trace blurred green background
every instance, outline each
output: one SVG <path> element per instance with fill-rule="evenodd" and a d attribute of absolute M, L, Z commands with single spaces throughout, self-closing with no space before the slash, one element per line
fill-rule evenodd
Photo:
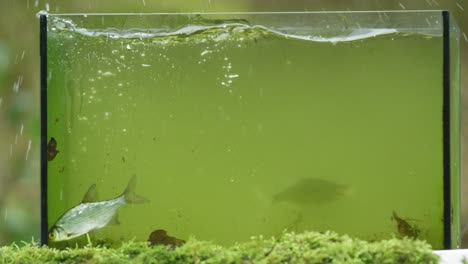
<path fill-rule="evenodd" d="M 462 34 L 460 38 L 461 49 L 462 115 L 462 196 L 462 230 L 468 230 L 468 171 L 466 167 L 468 163 L 466 142 L 468 138 L 468 123 L 466 118 L 468 111 L 468 75 L 466 74 L 468 65 L 468 0 L 299 0 L 286 1 L 274 0 L 196 0 L 190 1 L 170 0 L 11 0 L 1 0 L 0 7 L 2 14 L 0 18 L 0 245 L 10 244 L 15 241 L 23 241 L 39 240 L 40 203 L 39 176 L 40 129 L 39 112 L 39 28 L 36 13 L 41 10 L 46 10 L 52 13 L 77 13 L 132 12 L 143 13 L 166 12 L 212 12 L 283 11 L 320 11 L 373 10 L 420 10 L 449 9 L 455 17 L 460 27 Z M 463 245 L 468 248 L 468 232 L 463 232 Z"/>

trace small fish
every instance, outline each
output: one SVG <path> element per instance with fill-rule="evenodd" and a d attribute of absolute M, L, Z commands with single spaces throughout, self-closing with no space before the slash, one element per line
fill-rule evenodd
<path fill-rule="evenodd" d="M 111 200 L 97 201 L 97 196 L 96 185 L 94 184 L 89 188 L 82 201 L 80 204 L 72 208 L 63 214 L 52 227 L 49 232 L 49 241 L 60 241 L 67 240 L 86 234 L 91 231 L 102 228 L 110 224 L 118 224 L 117 213 L 117 209 L 126 204 L 139 204 L 149 202 L 146 198 L 139 196 L 134 192 L 136 183 L 136 176 L 133 176 L 130 180 L 124 192 L 119 196 Z"/>
<path fill-rule="evenodd" d="M 51 137 L 51 138 L 47 145 L 47 160 L 50 161 L 54 159 L 59 152 L 57 149 L 57 142 L 54 137 Z"/>
<path fill-rule="evenodd" d="M 323 179 L 313 178 L 303 178 L 272 197 L 274 203 L 282 202 L 286 202 L 302 206 L 305 206 L 315 204 L 321 204 L 333 201 L 342 197 L 351 192 L 350 191 L 348 186 Z"/>
<path fill-rule="evenodd" d="M 397 229 L 400 236 L 403 237 L 417 238 L 419 236 L 420 230 L 414 225 L 409 224 L 408 221 L 398 216 L 394 210 L 391 218 L 396 221 L 397 225 Z"/>

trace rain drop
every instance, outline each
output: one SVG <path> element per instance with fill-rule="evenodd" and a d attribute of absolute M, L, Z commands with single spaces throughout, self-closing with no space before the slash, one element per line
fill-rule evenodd
<path fill-rule="evenodd" d="M 28 143 L 27 151 L 26 152 L 26 156 L 25 160 L 27 161 L 28 159 L 29 153 L 31 149 L 32 140 L 29 140 Z"/>
<path fill-rule="evenodd" d="M 13 87 L 13 91 L 17 93 L 19 90 L 20 85 L 21 85 L 23 80 L 23 76 L 21 74 L 18 78 L 18 79 L 15 83 L 14 81 Z"/>
<path fill-rule="evenodd" d="M 428 18 L 426 18 L 426 23 L 429 24 L 427 25 L 431 27 L 432 25 Z"/>

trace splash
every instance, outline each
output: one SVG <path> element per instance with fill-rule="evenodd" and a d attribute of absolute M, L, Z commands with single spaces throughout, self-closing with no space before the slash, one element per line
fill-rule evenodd
<path fill-rule="evenodd" d="M 310 30 L 287 28 L 272 28 L 261 25 L 251 25 L 247 23 L 239 22 L 229 22 L 212 25 L 194 24 L 188 24 L 176 29 L 161 28 L 139 29 L 135 28 L 127 29 L 108 28 L 104 29 L 94 29 L 79 27 L 72 19 L 62 16 L 51 16 L 51 29 L 55 31 L 74 32 L 85 36 L 94 37 L 103 37 L 115 39 L 140 39 L 155 38 L 154 43 L 165 45 L 189 41 L 202 42 L 209 40 L 217 42 L 236 40 L 244 40 L 253 39 L 264 36 L 275 36 L 283 38 L 294 39 L 316 42 L 326 42 L 333 43 L 354 41 L 401 32 L 393 28 L 356 28 L 344 29 L 333 32 L 326 32 L 321 29 L 315 29 L 315 33 Z"/>
<path fill-rule="evenodd" d="M 40 18 L 42 16 L 48 16 L 49 14 L 47 11 L 43 10 L 42 10 L 37 13 L 36 14 L 36 18 Z"/>

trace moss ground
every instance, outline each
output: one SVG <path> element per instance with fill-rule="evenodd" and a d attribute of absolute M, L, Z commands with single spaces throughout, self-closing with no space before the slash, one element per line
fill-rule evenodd
<path fill-rule="evenodd" d="M 373 242 L 369 242 L 330 232 L 307 232 L 299 234 L 285 232 L 280 238 L 273 238 L 253 237 L 250 241 L 229 247 L 223 247 L 210 242 L 196 240 L 192 238 L 183 245 L 174 249 L 162 246 L 151 247 L 148 243 L 131 241 L 124 243 L 118 248 L 95 247 L 91 246 L 61 250 L 38 245 L 34 243 L 26 243 L 20 246 L 15 245 L 0 247 L 0 263 L 155 263 L 303 263 L 391 263 L 410 264 L 423 263 L 427 264 L 438 263 L 439 258 L 432 251 L 430 245 L 423 241 L 407 239 L 395 239 Z"/>

